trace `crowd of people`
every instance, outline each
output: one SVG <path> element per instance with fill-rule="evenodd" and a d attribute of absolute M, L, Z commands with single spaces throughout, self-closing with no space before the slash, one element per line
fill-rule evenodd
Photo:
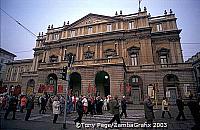
<path fill-rule="evenodd" d="M 75 95 L 71 95 L 66 97 L 67 98 L 66 107 L 66 113 L 69 114 L 73 112 L 78 112 L 78 117 L 74 121 L 76 124 L 77 122 L 81 123 L 83 115 L 87 116 L 89 113 L 92 117 L 95 114 L 102 115 L 104 111 L 109 111 L 113 116 L 109 123 L 113 123 L 115 121 L 120 124 L 120 119 L 124 115 L 127 119 L 127 112 L 126 114 L 127 106 L 127 101 L 124 95 L 120 101 L 117 96 L 113 96 L 109 95 L 103 98 L 99 96 L 94 97 L 90 95 L 88 96 L 84 96 L 82 95 L 78 97 Z M 6 120 L 10 112 L 14 113 L 12 114 L 12 119 L 15 120 L 16 118 L 16 112 L 17 108 L 22 114 L 26 109 L 25 121 L 29 121 L 28 120 L 31 114 L 32 109 L 34 109 L 35 96 L 33 95 L 25 96 L 27 95 L 23 95 L 17 96 L 12 94 L 10 95 L 0 96 L 0 110 L 5 110 L 4 120 L 5 118 Z M 45 114 L 47 110 L 51 111 L 54 116 L 53 119 L 53 123 L 56 123 L 58 116 L 64 114 L 65 108 L 65 97 L 61 95 L 57 95 L 51 96 L 45 93 L 45 94 L 37 98 L 37 105 L 40 107 L 39 112 L 41 114 Z M 195 125 L 192 129 L 200 128 L 200 105 L 199 101 L 193 100 L 193 96 L 192 93 L 189 97 L 189 100 L 187 104 L 189 108 L 194 119 Z M 155 118 L 153 108 L 154 104 L 149 96 L 146 96 L 143 103 L 144 105 L 145 118 L 146 118 L 148 124 L 152 124 Z M 179 95 L 176 101 L 177 106 L 179 111 L 176 120 L 179 121 L 182 116 L 182 120 L 186 120 L 184 113 L 184 105 L 183 101 Z M 173 118 L 170 112 L 170 105 L 167 98 L 163 97 L 161 111 L 162 109 L 161 118 L 165 118 L 165 113 L 168 113 L 169 118 Z M 120 111 L 120 106 L 121 108 L 121 114 Z"/>

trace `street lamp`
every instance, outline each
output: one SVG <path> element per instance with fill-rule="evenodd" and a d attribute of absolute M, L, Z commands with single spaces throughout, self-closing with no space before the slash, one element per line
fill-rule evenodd
<path fill-rule="evenodd" d="M 108 77 L 109 76 L 105 75 L 105 79 L 108 79 Z"/>

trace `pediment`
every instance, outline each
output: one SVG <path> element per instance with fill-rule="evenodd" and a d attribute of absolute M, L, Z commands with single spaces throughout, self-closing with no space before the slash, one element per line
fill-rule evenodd
<path fill-rule="evenodd" d="M 72 23 L 70 28 L 75 28 L 83 26 L 88 26 L 94 24 L 102 23 L 106 22 L 104 23 L 108 22 L 112 22 L 116 20 L 116 18 L 108 16 L 101 15 L 95 14 L 91 14 L 91 13 L 87 15 L 73 23 Z"/>

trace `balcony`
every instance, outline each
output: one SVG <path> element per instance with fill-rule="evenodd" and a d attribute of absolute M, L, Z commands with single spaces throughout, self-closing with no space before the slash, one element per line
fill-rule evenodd
<path fill-rule="evenodd" d="M 41 69 L 58 69 L 62 68 L 62 67 L 60 63 L 62 62 L 52 62 L 48 63 L 40 63 L 38 67 L 39 71 Z"/>
<path fill-rule="evenodd" d="M 75 66 L 91 66 L 106 65 L 110 65 L 123 64 L 123 59 L 120 57 L 112 57 L 114 58 L 99 59 L 91 59 L 85 60 L 77 61 L 72 65 Z"/>
<path fill-rule="evenodd" d="M 126 66 L 128 72 L 129 71 L 135 71 L 133 72 L 142 71 L 147 71 L 162 70 L 177 70 L 188 69 L 192 69 L 192 64 L 188 63 L 176 63 L 174 64 L 169 64 L 161 65 L 157 65 L 151 64 L 153 65 L 148 65 L 132 66 Z"/>

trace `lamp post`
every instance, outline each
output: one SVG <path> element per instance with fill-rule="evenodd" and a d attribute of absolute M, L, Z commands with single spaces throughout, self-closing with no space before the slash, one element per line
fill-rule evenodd
<path fill-rule="evenodd" d="M 66 129 L 66 117 L 67 111 L 66 113 L 67 105 L 67 98 L 68 94 L 67 96 L 68 92 L 68 88 L 69 82 L 68 84 L 69 80 L 68 68 L 67 66 L 66 80 L 67 84 L 66 82 L 66 88 L 65 97 L 65 101 L 64 114 L 64 119 L 63 128 Z"/>
<path fill-rule="evenodd" d="M 74 60 L 75 58 L 73 54 L 70 54 L 68 57 L 68 67 L 65 67 L 64 72 L 66 76 L 66 79 L 65 79 L 67 83 L 66 84 L 65 100 L 65 104 L 64 117 L 63 128 L 66 129 L 67 125 L 66 124 L 66 120 L 67 110 L 66 112 L 67 106 L 67 98 L 68 94 L 69 80 L 69 73 L 73 63 L 74 63 Z"/>

